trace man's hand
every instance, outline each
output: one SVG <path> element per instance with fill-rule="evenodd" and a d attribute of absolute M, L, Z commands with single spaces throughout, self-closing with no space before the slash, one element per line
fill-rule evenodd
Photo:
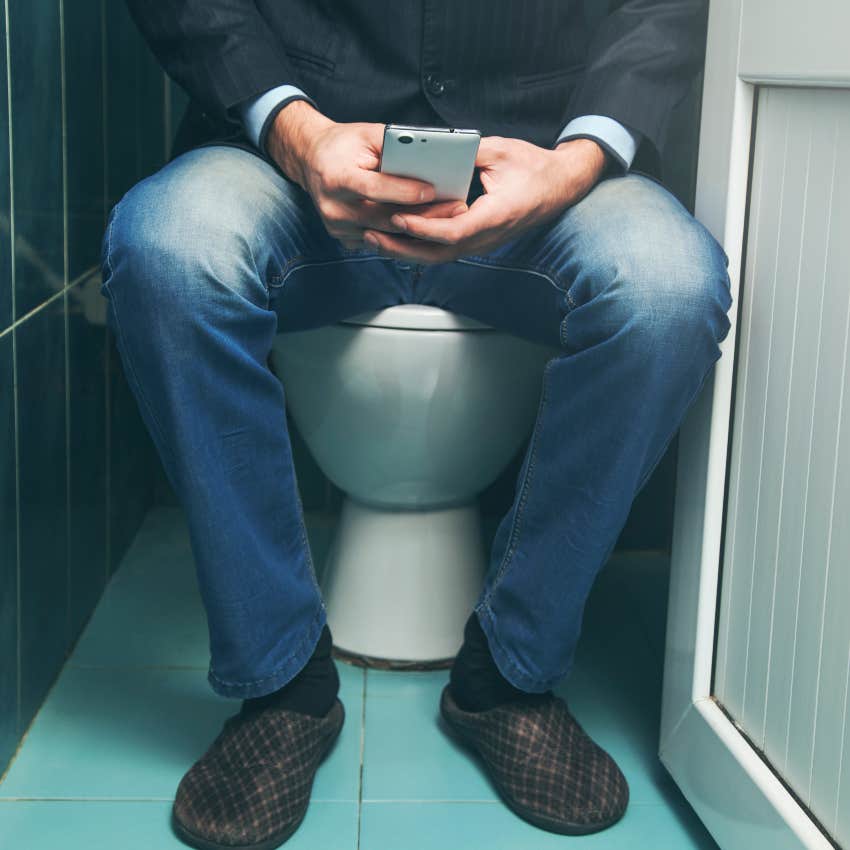
<path fill-rule="evenodd" d="M 383 141 L 383 125 L 370 123 L 335 123 L 304 101 L 293 101 L 279 112 L 269 133 L 267 145 L 270 154 L 286 174 L 310 194 L 328 232 L 349 248 L 364 248 L 363 235 L 367 228 L 370 232 L 399 231 L 390 221 L 392 215 L 402 210 L 417 213 L 419 217 L 439 216 L 442 220 L 467 209 L 466 204 L 456 201 L 434 205 L 434 187 L 421 181 L 383 174 L 378 171 Z"/>
<path fill-rule="evenodd" d="M 481 142 L 476 162 L 485 192 L 468 209 L 452 216 L 420 215 L 410 211 L 399 212 L 390 219 L 391 226 L 406 235 L 388 233 L 386 228 L 368 228 L 364 235 L 365 240 L 385 254 L 419 263 L 436 263 L 447 262 L 463 256 L 486 253 L 523 232 L 556 216 L 587 194 L 599 178 L 606 164 L 606 153 L 595 141 L 587 139 L 577 139 L 562 143 L 553 151 L 516 139 L 486 136 Z"/>

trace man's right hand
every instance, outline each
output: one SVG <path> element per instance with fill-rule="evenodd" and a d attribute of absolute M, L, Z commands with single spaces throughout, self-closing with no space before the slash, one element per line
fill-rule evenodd
<path fill-rule="evenodd" d="M 330 235 L 338 239 L 348 248 L 362 248 L 364 230 L 377 230 L 395 233 L 401 232 L 389 221 L 396 212 L 407 212 L 444 218 L 467 210 L 466 204 L 457 200 L 434 204 L 434 186 L 418 180 L 379 173 L 384 125 L 372 123 L 337 123 L 327 118 L 305 101 L 297 99 L 280 110 L 268 135 L 267 150 L 286 175 L 309 193 Z"/>

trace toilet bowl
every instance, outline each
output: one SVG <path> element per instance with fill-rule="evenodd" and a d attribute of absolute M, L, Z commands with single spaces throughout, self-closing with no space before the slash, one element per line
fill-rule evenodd
<path fill-rule="evenodd" d="M 322 588 L 336 647 L 362 657 L 405 662 L 431 662 L 452 658 L 461 644 L 463 627 L 480 593 L 486 562 L 476 496 L 496 478 L 530 435 L 538 406 L 543 368 L 554 350 L 487 327 L 467 318 L 425 305 L 399 305 L 317 329 L 277 334 L 272 356 L 274 368 L 283 383 L 290 413 L 322 471 L 346 494 L 322 575 Z"/>

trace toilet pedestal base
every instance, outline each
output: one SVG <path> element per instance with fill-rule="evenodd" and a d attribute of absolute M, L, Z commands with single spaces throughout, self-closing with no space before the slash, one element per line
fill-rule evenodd
<path fill-rule="evenodd" d="M 477 504 L 438 510 L 396 510 L 373 508 L 346 498 L 325 568 L 322 585 L 335 646 L 349 653 L 397 661 L 434 661 L 453 657 L 461 646 L 464 625 L 480 594 L 486 564 Z"/>

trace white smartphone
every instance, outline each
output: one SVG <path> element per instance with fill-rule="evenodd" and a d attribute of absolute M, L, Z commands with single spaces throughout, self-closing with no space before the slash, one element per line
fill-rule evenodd
<path fill-rule="evenodd" d="M 466 200 L 474 172 L 474 165 L 481 137 L 479 131 L 471 129 L 408 126 L 393 124 L 387 124 L 384 133 L 380 171 L 389 174 L 417 179 L 433 184 L 436 191 L 436 200 Z"/>

